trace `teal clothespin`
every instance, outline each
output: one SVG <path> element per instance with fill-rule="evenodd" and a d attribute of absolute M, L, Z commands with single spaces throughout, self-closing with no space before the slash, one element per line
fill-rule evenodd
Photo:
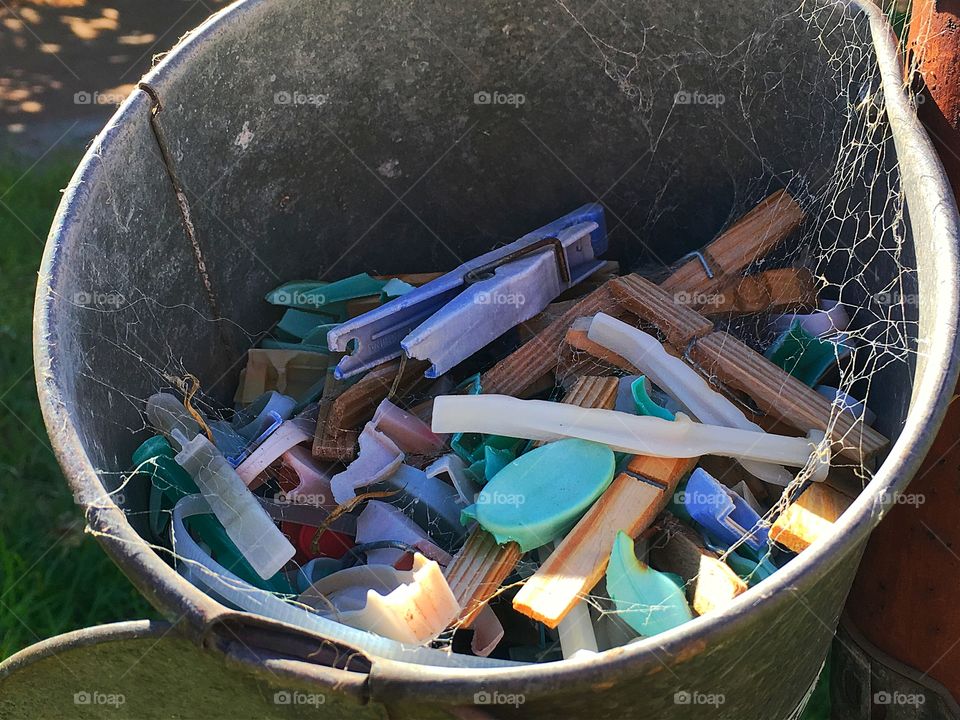
<path fill-rule="evenodd" d="M 169 513 L 178 500 L 187 495 L 198 493 L 198 488 L 190 475 L 174 459 L 175 453 L 167 440 L 161 434 L 148 439 L 137 448 L 132 457 L 135 472 L 149 478 L 151 483 L 151 491 L 148 514 L 150 528 L 155 539 L 159 540 L 164 536 L 169 518 Z"/>
<path fill-rule="evenodd" d="M 616 538 L 606 573 L 606 589 L 621 618 L 640 635 L 649 637 L 676 627 L 692 619 L 693 615 L 685 597 L 682 579 L 674 575 L 660 572 L 639 561 L 635 555 L 633 539 L 621 530 Z"/>
<path fill-rule="evenodd" d="M 788 331 L 776 339 L 763 355 L 772 362 L 802 382 L 812 387 L 838 359 L 845 356 L 852 349 L 842 335 L 831 339 L 822 339 L 810 334 L 803 328 L 800 320 L 795 320 Z"/>
<path fill-rule="evenodd" d="M 631 384 L 631 390 L 638 414 L 644 416 L 650 416 L 672 421 L 675 419 L 675 415 L 665 408 L 657 404 L 651 397 L 647 388 L 648 381 L 646 377 L 641 375 Z"/>
<path fill-rule="evenodd" d="M 516 541 L 524 552 L 535 549 L 555 539 L 572 526 L 592 505 L 612 481 L 615 468 L 613 452 L 605 445 L 577 439 L 567 439 L 549 443 L 523 455 L 503 468 L 478 494 L 476 503 L 464 509 L 460 519 L 474 519 L 501 544 Z"/>
<path fill-rule="evenodd" d="M 287 309 L 273 331 L 279 340 L 294 342 L 301 342 L 320 327 L 336 325 L 339 316 L 323 313 L 318 313 L 294 309 Z M 322 345 L 326 345 L 325 333 Z"/>

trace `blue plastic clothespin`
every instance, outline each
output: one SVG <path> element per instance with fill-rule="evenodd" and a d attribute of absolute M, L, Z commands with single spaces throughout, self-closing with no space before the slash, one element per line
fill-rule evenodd
<path fill-rule="evenodd" d="M 740 548 L 755 557 L 762 557 L 768 549 L 768 529 L 762 526 L 760 517 L 739 495 L 727 488 L 700 467 L 693 471 L 682 494 L 682 501 L 685 511 L 696 524 L 705 530 L 709 537 L 716 542 L 729 547 L 745 538 Z"/>
<path fill-rule="evenodd" d="M 607 241 L 603 209 L 596 203 L 585 205 L 505 246 L 494 250 L 465 263 L 456 269 L 371 311 L 343 323 L 328 333 L 327 344 L 331 351 L 352 352 L 341 360 L 335 372 L 339 379 L 351 376 L 402 355 L 433 362 L 425 376 L 436 378 L 518 324 L 534 316 L 559 294 L 595 272 L 603 264 L 595 258 L 607 250 Z"/>

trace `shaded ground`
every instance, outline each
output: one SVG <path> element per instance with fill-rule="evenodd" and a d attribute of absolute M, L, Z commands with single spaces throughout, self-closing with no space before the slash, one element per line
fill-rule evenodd
<path fill-rule="evenodd" d="M 0 0 L 0 156 L 4 148 L 36 159 L 54 147 L 83 144 L 92 139 L 151 64 L 153 57 L 170 49 L 180 37 L 226 4 L 225 0 L 107 0 L 99 3 L 91 0 Z"/>
<path fill-rule="evenodd" d="M 152 611 L 83 528 L 83 518 L 73 502 L 47 440 L 36 397 L 31 346 L 32 311 L 37 272 L 47 232 L 61 195 L 84 149 L 160 51 L 168 50 L 179 37 L 226 3 L 209 0 L 117 0 L 105 3 L 80 0 L 0 0 L 0 349 L 0 660 L 35 641 L 69 630 L 98 623 L 153 616 Z"/>

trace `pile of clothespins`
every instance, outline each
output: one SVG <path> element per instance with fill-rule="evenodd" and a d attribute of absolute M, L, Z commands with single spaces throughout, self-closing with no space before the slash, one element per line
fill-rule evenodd
<path fill-rule="evenodd" d="M 557 659 L 616 647 L 721 609 L 829 532 L 860 489 L 840 466 L 867 467 L 886 444 L 864 402 L 825 384 L 856 349 L 848 307 L 818 297 L 817 283 L 805 267 L 783 267 L 744 275 L 798 228 L 804 216 L 796 202 L 783 190 L 767 199 L 657 283 L 602 259 L 607 243 L 602 207 L 592 204 L 446 273 L 288 283 L 265 297 L 284 311 L 278 323 L 248 354 L 231 411 L 197 410 L 197 381 L 150 397 L 145 414 L 156 433 L 134 455 L 135 472 L 151 481 L 150 526 L 156 541 L 170 545 L 179 572 L 225 604 L 289 623 L 382 656 L 432 664 L 470 666 Z M 737 338 L 714 324 L 741 315 L 757 316 L 768 337 Z"/>

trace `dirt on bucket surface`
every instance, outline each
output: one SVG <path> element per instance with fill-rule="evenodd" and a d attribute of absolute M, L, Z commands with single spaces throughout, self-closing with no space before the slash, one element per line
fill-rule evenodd
<path fill-rule="evenodd" d="M 157 56 L 169 50 L 178 39 L 228 3 L 223 0 L 0 0 L 0 153 L 40 158 L 58 149 L 84 146 L 103 126 L 118 105 L 136 86 L 137 81 L 151 66 Z"/>

